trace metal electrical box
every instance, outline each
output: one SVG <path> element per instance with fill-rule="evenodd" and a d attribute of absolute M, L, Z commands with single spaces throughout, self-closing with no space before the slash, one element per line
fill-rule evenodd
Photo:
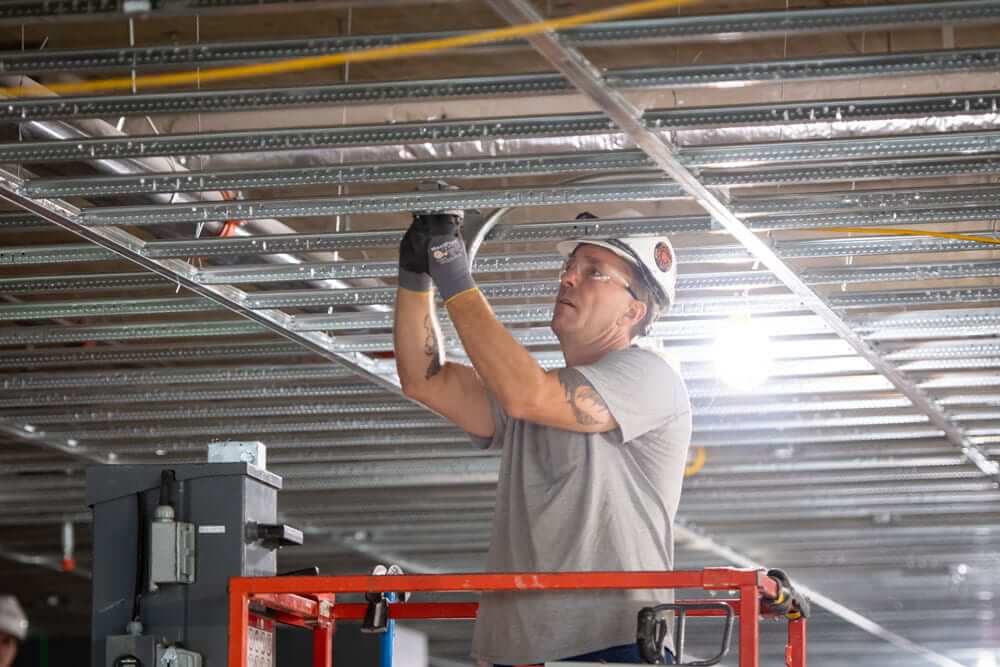
<path fill-rule="evenodd" d="M 175 521 L 164 522 L 155 521 L 151 524 L 150 555 L 150 582 L 154 584 L 183 583 L 188 584 L 195 582 L 196 558 L 195 524 Z"/>
<path fill-rule="evenodd" d="M 280 477 L 246 462 L 169 465 L 118 465 L 94 466 L 87 469 L 87 501 L 93 510 L 93 596 L 91 665 L 109 667 L 124 654 L 110 655 L 125 638 L 126 628 L 138 608 L 143 626 L 142 636 L 156 637 L 162 647 L 176 645 L 200 655 L 202 666 L 217 667 L 227 664 L 227 584 L 231 576 L 272 576 L 276 574 L 276 534 L 294 530 L 276 525 L 277 494 L 282 485 Z M 172 470 L 175 483 L 174 520 L 162 523 L 162 534 L 154 527 L 160 496 L 161 473 Z M 154 650 L 143 637 L 134 637 L 136 656 L 144 665 Z M 268 643 L 262 635 L 257 643 L 265 657 Z M 154 665 L 165 658 L 157 654 Z M 179 658 L 169 664 L 184 665 Z M 156 558 L 149 557 L 159 548 Z"/>

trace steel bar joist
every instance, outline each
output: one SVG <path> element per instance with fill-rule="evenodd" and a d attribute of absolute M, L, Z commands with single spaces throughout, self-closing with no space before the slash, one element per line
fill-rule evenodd
<path fill-rule="evenodd" d="M 641 111 L 621 95 L 607 77 L 603 77 L 591 62 L 574 49 L 562 43 L 553 32 L 530 35 L 529 41 L 572 85 L 598 106 L 638 147 L 649 155 L 659 167 L 696 200 L 708 213 L 778 277 L 791 291 L 831 329 L 843 338 L 919 410 L 928 416 L 933 426 L 940 429 L 983 473 L 995 480 L 1000 480 L 1000 465 L 993 461 L 951 420 L 946 412 L 893 365 L 882 357 L 874 347 L 862 338 L 763 241 L 747 228 L 722 199 L 697 179 L 679 157 L 664 136 L 653 131 L 644 123 Z M 490 0 L 490 5 L 504 18 L 512 23 L 533 23 L 541 20 L 534 8 L 524 0 Z"/>
<path fill-rule="evenodd" d="M 574 46 L 614 46 L 638 42 L 669 43 L 731 39 L 736 35 L 747 39 L 778 34 L 806 34 L 836 31 L 877 30 L 943 24 L 963 24 L 997 21 L 1000 11 L 992 0 L 955 0 L 883 6 L 796 10 L 782 13 L 774 11 L 627 20 L 569 28 L 562 32 L 567 43 Z M 313 56 L 391 46 L 464 34 L 457 31 L 387 35 L 347 36 L 262 42 L 207 43 L 113 49 L 64 50 L 51 52 L 9 52 L 0 54 L 0 68 L 7 73 L 155 67 L 268 60 Z M 67 3 L 38 0 L 23 0 L 3 9 L 0 21 L 104 18 L 126 15 L 125 4 L 116 1 Z M 146 15 L 187 8 L 193 14 L 209 10 L 244 9 L 253 5 L 282 7 L 283 0 L 261 3 L 239 0 L 169 3 L 159 0 L 134 10 Z M 495 49 L 523 48 L 526 43 L 509 41 L 474 48 Z M 328 7 L 348 6 L 349 2 L 325 2 Z M 314 6 L 323 6 L 322 0 L 314 0 Z"/>
<path fill-rule="evenodd" d="M 143 240 L 121 229 L 91 229 L 79 223 L 80 210 L 62 201 L 30 198 L 23 193 L 23 181 L 14 173 L 0 170 L 0 197 L 52 223 L 116 253 L 155 274 L 225 307 L 247 319 L 238 323 L 221 323 L 240 331 L 239 325 L 248 325 L 277 333 L 330 360 L 346 366 L 352 371 L 386 389 L 399 394 L 398 379 L 393 372 L 361 353 L 336 351 L 330 337 L 320 332 L 295 332 L 286 328 L 289 316 L 284 312 L 248 307 L 244 302 L 245 293 L 233 287 L 201 285 L 190 277 L 195 268 L 186 261 L 152 259 L 142 255 Z"/>

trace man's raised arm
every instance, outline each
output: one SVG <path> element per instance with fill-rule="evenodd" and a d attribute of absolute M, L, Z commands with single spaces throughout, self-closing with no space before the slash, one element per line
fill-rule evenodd
<path fill-rule="evenodd" d="M 490 437 L 496 428 L 485 387 L 472 367 L 445 361 L 442 338 L 435 312 L 433 285 L 427 272 L 429 231 L 427 217 L 417 215 L 400 246 L 399 286 L 395 306 L 393 337 L 397 370 L 404 394 L 420 402 L 449 419 L 465 431 L 483 437 Z"/>

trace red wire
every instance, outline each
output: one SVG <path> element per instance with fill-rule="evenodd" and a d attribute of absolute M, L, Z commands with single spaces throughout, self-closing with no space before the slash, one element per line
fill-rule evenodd
<path fill-rule="evenodd" d="M 218 236 L 222 238 L 226 238 L 234 236 L 237 228 L 246 222 L 245 221 L 237 220 L 225 220 Z M 235 198 L 233 193 L 228 191 L 223 191 L 222 194 L 223 200 L 227 201 L 231 201 Z"/>

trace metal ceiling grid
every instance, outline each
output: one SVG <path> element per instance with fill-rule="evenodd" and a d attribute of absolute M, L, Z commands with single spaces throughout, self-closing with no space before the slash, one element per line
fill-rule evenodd
<path fill-rule="evenodd" d="M 283 552 L 283 568 L 319 563 L 330 571 L 359 571 L 382 559 L 430 571 L 482 568 L 493 504 L 497 459 L 467 447 L 462 433 L 393 393 L 390 330 L 395 252 L 409 209 L 430 205 L 509 209 L 487 236 L 475 268 L 497 314 L 548 368 L 561 364 L 548 323 L 560 237 L 611 233 L 673 233 L 681 266 L 680 303 L 653 333 L 679 359 L 695 405 L 695 443 L 708 453 L 704 467 L 687 480 L 680 516 L 691 531 L 678 545 L 678 568 L 729 563 L 734 555 L 781 567 L 886 630 L 866 633 L 823 611 L 811 624 L 811 658 L 832 664 L 912 665 L 914 651 L 935 664 L 972 664 L 999 648 L 993 606 L 1000 591 L 1000 496 L 994 478 L 1000 447 L 1000 258 L 992 246 L 969 238 L 881 235 L 886 226 L 997 239 L 996 31 L 1000 2 L 967 1 L 836 7 L 730 13 L 708 5 L 669 16 L 575 29 L 563 43 L 611 63 L 601 85 L 642 103 L 644 126 L 676 144 L 676 158 L 843 322 L 843 332 L 882 356 L 873 366 L 784 288 L 780 273 L 762 267 L 603 115 L 580 103 L 565 113 L 571 83 L 539 68 L 523 43 L 471 49 L 468 55 L 524 66 L 439 78 L 431 59 L 402 63 L 395 77 L 357 67 L 343 84 L 290 78 L 279 86 L 63 98 L 44 96 L 45 72 L 186 67 L 335 52 L 419 40 L 429 32 L 140 47 L 96 41 L 94 48 L 0 53 L 5 73 L 40 76 L 37 98 L 9 100 L 0 117 L 19 124 L 24 139 L 1 142 L 3 197 L 34 213 L 0 213 L 0 516 L 0 557 L 29 570 L 58 555 L 61 523 L 77 521 L 81 551 L 88 547 L 81 469 L 85 463 L 197 460 L 211 438 L 261 438 L 271 447 L 270 464 L 287 482 L 281 512 L 310 535 L 308 548 Z M 771 380 L 751 395 L 727 389 L 717 378 L 710 341 L 732 311 L 748 311 L 771 332 L 778 356 Z M 426 626 L 439 665 L 466 660 L 468 629 Z M 875 370 L 882 363 L 938 412 L 932 419 Z M 412 192 L 416 180 L 459 180 L 458 192 Z M 583 224 L 572 219 L 583 205 L 613 219 Z M 290 128 L 281 113 L 314 112 L 316 120 Z M 670 65 L 647 66 L 656 45 L 670 47 Z M 901 50 L 879 48 L 875 30 L 898 37 Z M 107 22 L 111 5 L 72 7 Z M 709 42 L 722 55 L 700 64 L 696 52 Z M 218 237 L 226 220 L 247 221 L 229 238 Z M 622 202 L 646 217 L 615 221 Z M 120 114 L 134 137 L 99 119 Z M 747 58 L 746 43 L 781 58 Z M 196 134 L 161 129 L 194 125 L 216 128 Z M 392 7 L 357 10 L 358 24 Z M 397 123 L 391 110 L 401 102 L 414 111 Z M 901 654 L 888 634 L 918 643 Z M 869 48 L 858 48 L 848 31 L 867 33 Z M 453 356 L 463 354 L 443 317 Z M 86 241 L 53 231 L 52 221 Z M 949 439 L 963 441 L 971 463 Z"/>

